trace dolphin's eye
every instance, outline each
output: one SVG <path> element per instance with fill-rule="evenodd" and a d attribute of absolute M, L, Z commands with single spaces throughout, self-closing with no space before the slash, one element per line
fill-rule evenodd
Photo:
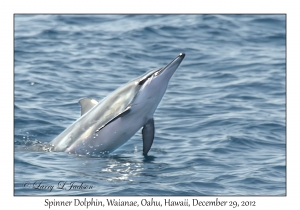
<path fill-rule="evenodd" d="M 148 75 L 146 75 L 141 79 L 140 80 L 138 84 L 139 85 L 143 85 L 147 80 L 153 76 L 154 77 L 155 77 L 161 73 L 161 71 L 163 68 L 158 69 L 160 70 L 155 71 L 155 72 Z"/>
<path fill-rule="evenodd" d="M 137 84 L 139 85 L 143 85 L 147 79 L 147 78 L 140 80 L 141 81 Z"/>
<path fill-rule="evenodd" d="M 148 79 L 149 78 L 153 75 L 149 75 L 149 76 L 143 78 L 139 81 L 138 85 L 143 85 Z"/>

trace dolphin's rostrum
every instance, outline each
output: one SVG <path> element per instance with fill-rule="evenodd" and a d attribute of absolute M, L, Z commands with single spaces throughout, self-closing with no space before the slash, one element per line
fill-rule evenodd
<path fill-rule="evenodd" d="M 153 115 L 167 88 L 170 79 L 186 55 L 181 52 L 176 58 L 163 68 L 159 68 L 148 72 L 140 77 L 122 86 L 110 94 L 100 102 L 89 98 L 84 98 L 79 101 L 81 108 L 81 117 L 54 139 L 51 143 L 54 147 L 54 151 L 66 151 L 64 152 L 86 155 L 105 154 L 113 151 L 122 145 L 127 141 L 142 127 L 143 145 L 143 154 L 146 156 L 152 145 L 154 137 L 154 122 Z"/>

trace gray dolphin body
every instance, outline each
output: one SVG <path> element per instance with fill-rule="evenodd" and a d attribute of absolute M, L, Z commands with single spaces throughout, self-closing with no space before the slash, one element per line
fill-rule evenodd
<path fill-rule="evenodd" d="M 70 153 L 88 155 L 108 153 L 113 151 L 122 145 L 127 141 L 142 127 L 143 145 L 143 154 L 146 156 L 152 145 L 154 137 L 154 124 L 153 115 L 167 88 L 170 79 L 186 55 L 182 52 L 173 60 L 167 66 L 150 71 L 138 78 L 122 86 L 110 94 L 100 102 L 89 98 L 84 98 L 79 101 L 81 108 L 81 117 L 54 139 L 51 143 L 54 147 L 54 151 L 64 151 Z"/>

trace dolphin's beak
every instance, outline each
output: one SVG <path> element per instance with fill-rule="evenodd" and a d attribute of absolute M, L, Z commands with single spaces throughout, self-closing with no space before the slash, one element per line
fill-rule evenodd
<path fill-rule="evenodd" d="M 158 72 L 157 71 L 157 75 L 164 75 L 164 77 L 168 77 L 171 78 L 174 73 L 184 58 L 185 57 L 185 53 L 180 53 L 176 58 L 163 68 Z"/>

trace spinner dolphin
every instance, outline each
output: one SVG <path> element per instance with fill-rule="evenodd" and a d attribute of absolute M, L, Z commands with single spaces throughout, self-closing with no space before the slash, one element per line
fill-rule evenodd
<path fill-rule="evenodd" d="M 66 129 L 51 142 L 55 151 L 62 151 L 70 153 L 81 154 L 86 155 L 110 153 L 122 145 L 132 137 L 139 129 L 143 127 L 142 131 L 143 143 L 143 154 L 147 155 L 153 143 L 155 129 L 153 115 L 167 88 L 170 79 L 186 55 L 181 52 L 177 57 L 164 67 L 152 70 L 141 76 L 122 86 L 110 94 L 100 102 L 89 98 L 84 98 L 79 101 L 81 108 L 81 117 Z"/>

